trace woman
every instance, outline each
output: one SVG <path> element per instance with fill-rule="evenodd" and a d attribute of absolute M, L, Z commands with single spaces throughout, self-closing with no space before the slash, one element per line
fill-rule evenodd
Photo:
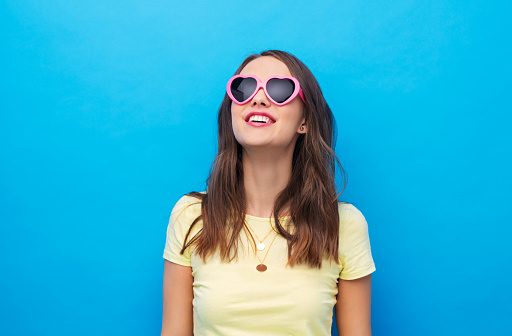
<path fill-rule="evenodd" d="M 227 85 L 227 92 L 219 109 L 218 122 L 218 151 L 207 182 L 207 191 L 189 193 L 179 200 L 172 211 L 168 228 L 165 250 L 162 335 L 330 335 L 334 305 L 339 335 L 371 336 L 370 310 L 371 274 L 375 270 L 365 218 L 353 205 L 338 201 L 335 185 L 334 118 L 311 71 L 293 55 L 277 50 L 269 50 L 246 58 Z"/>

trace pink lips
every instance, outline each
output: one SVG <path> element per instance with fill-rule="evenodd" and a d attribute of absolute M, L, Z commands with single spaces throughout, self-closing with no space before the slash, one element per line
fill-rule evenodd
<path fill-rule="evenodd" d="M 245 119 L 246 123 L 252 126 L 257 127 L 262 127 L 269 126 L 276 122 L 275 118 L 271 115 L 265 112 L 253 111 L 252 111 L 245 116 Z M 272 122 L 272 123 L 251 122 L 248 121 L 248 120 L 254 115 L 260 115 L 268 117 Z"/>

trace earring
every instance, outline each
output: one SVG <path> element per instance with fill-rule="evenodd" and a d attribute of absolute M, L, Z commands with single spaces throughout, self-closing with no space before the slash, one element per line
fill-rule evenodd
<path fill-rule="evenodd" d="M 304 126 L 301 126 L 300 129 L 302 132 L 304 130 Z"/>

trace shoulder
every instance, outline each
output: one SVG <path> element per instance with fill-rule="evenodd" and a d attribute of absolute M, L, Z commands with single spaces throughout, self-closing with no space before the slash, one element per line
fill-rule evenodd
<path fill-rule="evenodd" d="M 367 231 L 368 229 L 366 220 L 364 216 L 361 211 L 352 204 L 343 202 L 338 202 L 340 222 L 340 233 L 344 232 L 348 232 Z"/>
<path fill-rule="evenodd" d="M 201 215 L 201 211 L 202 201 L 200 198 L 187 194 L 181 197 L 176 203 L 173 208 L 171 212 L 171 220 L 177 222 L 187 223 L 188 222 L 190 223 L 194 220 Z"/>
<path fill-rule="evenodd" d="M 342 202 L 338 202 L 338 209 L 340 216 L 340 217 L 349 215 L 353 208 L 355 209 L 355 206 L 350 203 Z"/>
<path fill-rule="evenodd" d="M 173 208 L 172 212 L 180 211 L 181 210 L 188 207 L 193 206 L 197 207 L 198 206 L 200 207 L 202 202 L 199 198 L 192 196 L 189 194 L 185 194 L 176 202 Z"/>
<path fill-rule="evenodd" d="M 340 217 L 343 216 L 347 217 L 354 216 L 363 216 L 363 215 L 360 210 L 353 205 L 353 204 L 345 202 L 338 202 L 338 206 Z"/>
<path fill-rule="evenodd" d="M 339 275 L 339 279 L 348 280 L 358 279 L 375 271 L 375 265 L 372 257 L 370 240 L 367 222 L 364 216 L 358 208 L 351 204 L 345 203 L 340 205 L 340 236 L 339 255 L 342 267 Z"/>

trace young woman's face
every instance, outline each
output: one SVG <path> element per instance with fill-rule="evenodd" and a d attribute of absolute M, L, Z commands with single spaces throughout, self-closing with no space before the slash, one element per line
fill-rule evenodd
<path fill-rule="evenodd" d="M 259 147 L 274 148 L 293 149 L 299 134 L 306 133 L 307 129 L 303 112 L 304 103 L 298 94 L 289 104 L 279 106 L 271 102 L 265 94 L 264 90 L 260 88 L 256 95 L 244 105 L 239 105 L 233 102 L 231 104 L 231 110 L 233 130 L 236 140 L 246 149 Z M 262 56 L 252 61 L 245 66 L 240 73 L 242 75 L 256 75 L 262 83 L 270 76 L 292 76 L 285 64 L 276 58 L 269 56 Z M 261 112 L 270 115 L 276 122 L 257 127 L 262 124 L 251 123 L 245 120 L 250 112 Z"/>

